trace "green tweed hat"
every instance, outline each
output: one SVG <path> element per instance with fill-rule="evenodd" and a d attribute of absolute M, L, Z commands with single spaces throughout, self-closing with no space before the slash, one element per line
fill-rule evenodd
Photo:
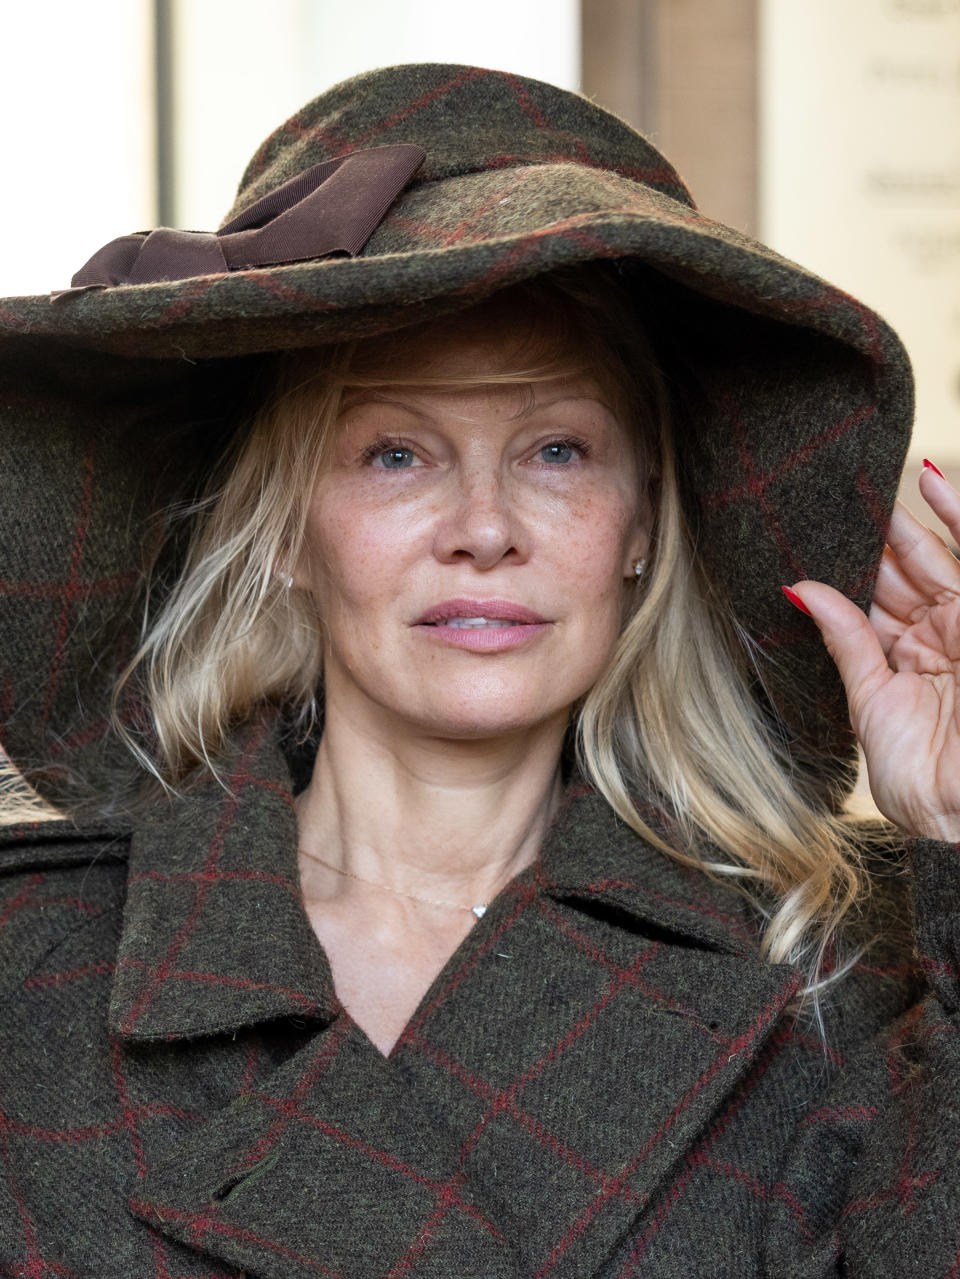
<path fill-rule="evenodd" d="M 105 739 L 110 688 L 134 646 L 144 567 L 155 538 L 154 512 L 201 477 L 237 422 L 263 353 L 383 332 L 463 308 L 510 284 L 570 264 L 603 259 L 616 263 L 664 354 L 665 373 L 677 392 L 678 445 L 700 556 L 744 632 L 765 656 L 765 700 L 801 766 L 822 778 L 837 777 L 852 748 L 841 687 L 812 625 L 783 600 L 778 586 L 805 577 L 828 580 L 864 606 L 869 600 L 909 434 L 913 388 L 906 354 L 891 329 L 863 305 L 744 235 L 700 214 L 672 166 L 640 134 L 584 97 L 531 79 L 467 66 L 425 64 L 385 68 L 347 80 L 311 102 L 264 141 L 244 174 L 234 207 L 218 233 L 161 231 L 124 237 L 99 251 L 59 294 L 0 301 L 0 742 L 42 790 L 54 797 L 64 776 L 94 770 Z"/>

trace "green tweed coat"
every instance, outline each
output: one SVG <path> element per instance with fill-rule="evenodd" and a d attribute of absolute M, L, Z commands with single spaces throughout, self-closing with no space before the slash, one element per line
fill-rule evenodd
<path fill-rule="evenodd" d="M 897 857 L 873 855 L 876 889 L 836 961 L 855 960 L 822 996 L 822 1025 L 795 1012 L 800 973 L 761 960 L 758 914 L 730 889 L 644 845 L 589 788 L 573 784 L 536 864 L 501 891 L 429 990 L 388 1059 L 381 1056 L 341 1006 L 300 897 L 290 768 L 277 718 L 246 727 L 229 762 L 229 790 L 205 783 L 133 822 L 46 823 L 0 828 L 0 1277 L 81 1279 L 516 1279 L 960 1277 L 960 850 L 920 840 Z M 234 216 L 319 169 L 376 216 L 346 248 L 246 261 L 247 230 L 156 238 L 184 268 L 85 273 L 73 293 L 0 302 L 0 739 L 45 795 L 101 768 L 109 688 L 129 654 L 153 509 L 183 492 L 184 470 L 203 470 L 242 410 L 236 392 L 261 353 L 396 328 L 564 264 L 607 258 L 638 300 L 677 398 L 676 434 L 686 495 L 704 564 L 766 672 L 765 706 L 809 784 L 839 777 L 850 741 L 841 688 L 812 626 L 781 599 L 778 584 L 807 576 L 831 582 L 862 604 L 869 599 L 910 424 L 910 371 L 896 335 L 856 301 L 698 211 L 675 172 L 647 141 L 585 99 L 529 79 L 464 66 L 390 67 L 332 88 L 279 129 L 253 157 Z M 389 146 L 418 147 L 426 158 L 392 205 L 362 185 Z M 128 236 L 119 249 L 126 270 L 145 238 Z"/>
<path fill-rule="evenodd" d="M 824 1000 L 824 1031 L 790 1011 L 799 973 L 757 956 L 757 920 L 734 893 L 641 844 L 586 787 L 570 795 L 536 864 L 502 891 L 430 988 L 389 1058 L 383 1058 L 336 1000 L 327 963 L 300 904 L 289 771 L 268 723 L 250 730 L 231 771 L 232 796 L 215 787 L 162 810 L 132 833 L 47 823 L 0 832 L 2 1019 L 0 1023 L 0 1274 L 9 1276 L 194 1277 L 482 1279 L 789 1276 L 956 1276 L 960 1267 L 960 1014 L 957 1003 L 960 850 L 920 841 L 911 850 L 921 953 L 915 961 L 909 939 L 910 892 L 897 864 L 880 865 L 872 915 L 857 931 L 868 948 Z"/>

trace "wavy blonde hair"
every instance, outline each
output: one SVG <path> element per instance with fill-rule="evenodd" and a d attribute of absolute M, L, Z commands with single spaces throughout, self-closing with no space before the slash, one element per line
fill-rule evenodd
<path fill-rule="evenodd" d="M 575 713 L 576 743 L 583 770 L 621 818 L 643 838 L 674 858 L 738 885 L 766 918 L 762 944 L 769 961 L 801 964 L 814 991 L 822 980 L 824 956 L 843 919 L 867 889 L 853 840 L 824 801 L 800 791 L 795 762 L 769 726 L 749 688 L 762 677 L 755 654 L 702 574 L 683 509 L 674 463 L 667 390 L 633 307 L 611 268 L 590 264 L 514 286 L 485 305 L 522 308 L 530 326 L 512 354 L 512 369 L 489 380 L 524 385 L 563 374 L 590 371 L 613 398 L 613 408 L 634 428 L 641 474 L 649 476 L 656 517 L 647 573 L 626 602 L 623 628 L 609 666 Z M 233 729 L 268 701 L 294 706 L 304 731 L 321 711 L 323 624 L 306 593 L 285 588 L 302 546 L 308 507 L 346 389 L 414 383 L 403 371 L 408 338 L 404 332 L 281 356 L 273 393 L 231 449 L 207 495 L 188 512 L 198 520 L 183 570 L 118 686 L 116 700 L 133 679 L 149 706 L 153 741 L 136 741 L 118 719 L 118 728 L 152 776 L 164 787 L 176 787 L 199 771 L 217 772 L 217 760 Z M 415 385 L 460 385 L 449 378 L 433 379 L 418 366 Z"/>

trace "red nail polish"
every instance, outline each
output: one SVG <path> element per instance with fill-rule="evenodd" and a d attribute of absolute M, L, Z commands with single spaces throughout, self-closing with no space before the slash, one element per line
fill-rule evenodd
<path fill-rule="evenodd" d="M 923 458 L 923 466 L 930 469 L 941 478 L 945 478 L 939 468 L 932 462 L 929 459 Z"/>
<path fill-rule="evenodd" d="M 787 599 L 798 609 L 808 616 L 812 616 L 810 611 L 797 593 L 788 586 L 784 585 L 782 590 Z"/>

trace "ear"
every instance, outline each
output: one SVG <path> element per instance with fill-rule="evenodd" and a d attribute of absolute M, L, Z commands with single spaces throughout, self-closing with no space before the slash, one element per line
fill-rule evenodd
<path fill-rule="evenodd" d="M 289 548 L 284 546 L 274 562 L 272 568 L 273 575 L 279 587 L 285 591 L 302 586 L 301 577 L 298 565 L 291 564 L 289 558 Z"/>
<path fill-rule="evenodd" d="M 277 587 L 285 594 L 289 591 L 299 591 L 309 594 L 313 588 L 311 569 L 311 559 L 305 538 L 301 545 L 299 555 L 294 560 L 290 544 L 286 539 L 282 542 L 272 565 L 272 571 Z"/>
<path fill-rule="evenodd" d="M 648 558 L 650 543 L 650 530 L 652 526 L 652 510 L 648 499 L 643 496 L 633 527 L 626 543 L 622 574 L 625 580 L 635 581 L 639 575 L 636 571 L 636 565 Z"/>

